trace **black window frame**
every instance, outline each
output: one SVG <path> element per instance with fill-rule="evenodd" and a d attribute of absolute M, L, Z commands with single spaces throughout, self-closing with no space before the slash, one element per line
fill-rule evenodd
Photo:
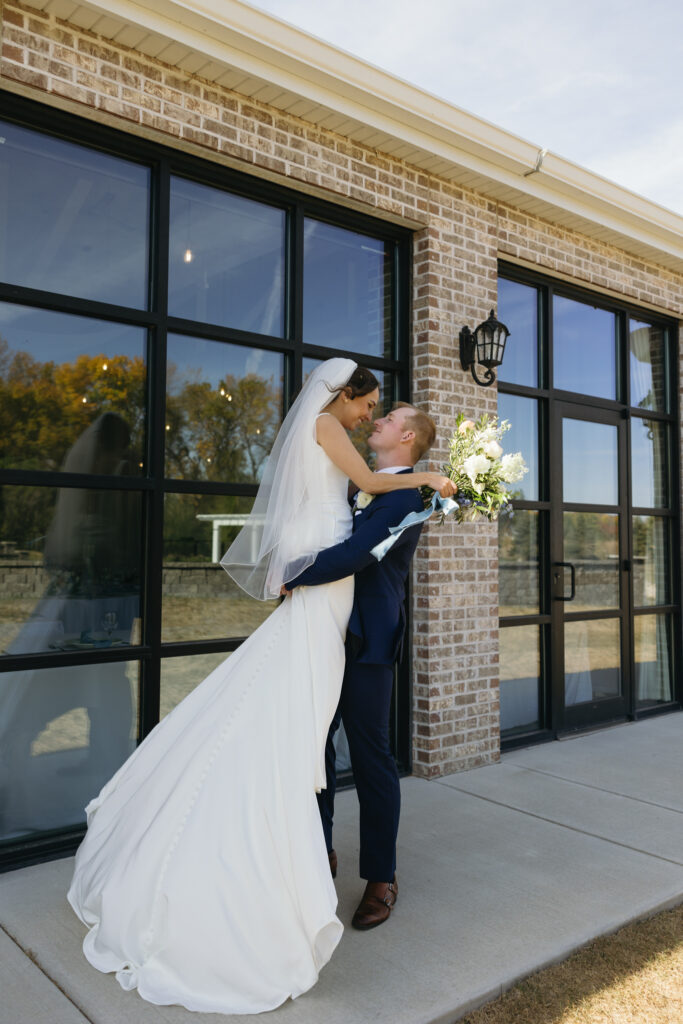
<path fill-rule="evenodd" d="M 326 359 L 336 355 L 359 359 L 370 368 L 392 374 L 391 400 L 410 400 L 411 368 L 409 359 L 412 234 L 411 230 L 262 178 L 186 152 L 17 96 L 4 93 L 2 120 L 150 167 L 149 308 L 136 309 L 0 282 L 0 301 L 139 326 L 147 330 L 147 424 L 145 473 L 138 478 L 111 477 L 54 471 L 0 469 L 0 485 L 133 490 L 143 495 L 142 637 L 139 645 L 107 650 L 4 655 L 0 659 L 0 672 L 133 661 L 140 664 L 138 741 L 142 740 L 158 722 L 162 658 L 234 651 L 246 637 L 161 643 L 161 618 L 164 496 L 167 492 L 255 496 L 257 485 L 164 478 L 164 442 L 167 334 L 171 333 L 276 351 L 284 355 L 284 411 L 301 387 L 303 358 Z M 285 209 L 286 219 L 285 254 L 285 310 L 283 338 L 264 335 L 168 316 L 168 277 L 170 177 L 184 178 Z M 306 216 L 371 236 L 392 246 L 392 359 L 305 343 L 303 336 L 303 223 Z M 0 842 L 0 871 L 73 852 L 85 831 L 84 824 Z M 392 731 L 399 770 L 411 770 L 410 643 L 406 643 L 404 655 L 397 670 L 398 690 L 392 709 Z"/>
<path fill-rule="evenodd" d="M 501 731 L 501 747 L 503 751 L 555 739 L 566 732 L 557 722 L 551 685 L 553 642 L 551 627 L 551 588 L 550 516 L 551 508 L 550 475 L 552 411 L 554 404 L 569 401 L 576 405 L 616 412 L 623 420 L 652 419 L 669 424 L 671 470 L 669 503 L 666 508 L 644 509 L 632 505 L 630 464 L 631 460 L 630 431 L 627 446 L 628 482 L 628 506 L 631 517 L 641 514 L 655 515 L 672 521 L 671 588 L 669 605 L 636 607 L 633 600 L 633 579 L 630 583 L 631 624 L 637 615 L 667 613 L 673 615 L 673 698 L 670 702 L 649 706 L 638 706 L 633 684 L 626 720 L 637 720 L 683 707 L 683 684 L 679 669 L 683 662 L 683 630 L 681 620 L 681 549 L 678 543 L 680 518 L 677 497 L 680 493 L 680 448 L 681 404 L 679 395 L 678 322 L 674 317 L 642 307 L 626 298 L 619 299 L 502 259 L 498 265 L 498 277 L 537 289 L 537 308 L 538 378 L 536 387 L 497 380 L 498 393 L 536 399 L 538 406 L 538 452 L 539 482 L 538 501 L 515 500 L 515 509 L 538 511 L 539 597 L 539 614 L 501 617 L 498 621 L 501 629 L 524 625 L 538 625 L 540 633 L 539 729 Z M 555 294 L 615 313 L 617 398 L 613 400 L 552 388 L 553 329 L 552 301 Z M 644 410 L 630 405 L 630 377 L 628 359 L 628 322 L 632 317 L 662 328 L 668 349 L 666 356 L 669 373 L 669 411 Z M 626 559 L 633 564 L 632 529 L 628 523 L 629 544 Z M 634 666 L 634 629 L 630 628 L 630 665 Z"/>

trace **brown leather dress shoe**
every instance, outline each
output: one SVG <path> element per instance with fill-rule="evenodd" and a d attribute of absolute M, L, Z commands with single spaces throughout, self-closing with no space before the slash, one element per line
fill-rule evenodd
<path fill-rule="evenodd" d="M 331 874 L 333 879 L 336 878 L 338 865 L 337 855 L 334 849 L 333 849 L 328 852 L 328 856 Z"/>
<path fill-rule="evenodd" d="M 398 887 L 395 874 L 393 881 L 389 883 L 383 882 L 368 882 L 362 899 L 352 918 L 352 926 L 359 930 L 368 930 L 378 926 L 388 919 L 392 909 L 396 902 L 398 894 Z"/>

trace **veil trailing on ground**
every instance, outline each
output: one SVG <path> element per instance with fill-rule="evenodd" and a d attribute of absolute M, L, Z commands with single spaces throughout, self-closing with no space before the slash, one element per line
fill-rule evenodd
<path fill-rule="evenodd" d="M 282 584 L 294 578 L 314 561 L 317 551 L 310 548 L 310 537 L 317 534 L 309 528 L 310 517 L 322 514 L 315 495 L 316 434 L 315 419 L 348 381 L 357 365 L 352 359 L 334 358 L 324 362 L 312 372 L 285 418 L 269 456 L 249 519 L 221 560 L 222 566 L 242 589 L 261 601 L 278 596 Z"/>

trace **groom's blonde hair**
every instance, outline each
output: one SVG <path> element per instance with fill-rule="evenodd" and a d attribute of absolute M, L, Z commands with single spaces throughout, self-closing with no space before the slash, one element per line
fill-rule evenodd
<path fill-rule="evenodd" d="M 415 436 L 411 450 L 415 463 L 419 461 L 433 445 L 436 435 L 436 426 L 433 420 L 425 413 L 409 403 L 398 402 L 393 405 L 393 409 L 406 408 L 412 410 L 412 414 L 405 419 L 405 426 L 414 432 Z"/>

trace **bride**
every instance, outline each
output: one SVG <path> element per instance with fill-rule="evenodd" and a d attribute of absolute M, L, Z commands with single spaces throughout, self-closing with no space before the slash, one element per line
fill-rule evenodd
<path fill-rule="evenodd" d="M 190 1010 L 229 1014 L 265 1012 L 311 988 L 343 933 L 314 792 L 325 786 L 324 751 L 329 724 L 338 704 L 344 666 L 344 638 L 353 598 L 353 577 L 326 585 L 295 590 L 251 636 L 156 726 L 86 809 L 88 831 L 78 851 L 68 900 L 88 930 L 83 945 L 85 957 L 101 972 L 115 972 L 119 984 L 155 1004 L 180 1004 Z M 450 480 L 433 473 L 373 474 L 344 433 L 370 418 L 380 395 L 375 376 L 349 359 L 333 358 L 320 365 L 309 378 L 282 425 L 266 467 L 250 519 L 223 559 L 224 567 L 247 592 L 263 600 L 279 595 L 281 586 L 311 564 L 317 552 L 346 538 L 352 530 L 347 497 L 348 478 L 369 493 L 427 485 L 449 494 Z M 339 421 L 324 449 L 317 441 L 317 419 L 324 413 Z"/>

